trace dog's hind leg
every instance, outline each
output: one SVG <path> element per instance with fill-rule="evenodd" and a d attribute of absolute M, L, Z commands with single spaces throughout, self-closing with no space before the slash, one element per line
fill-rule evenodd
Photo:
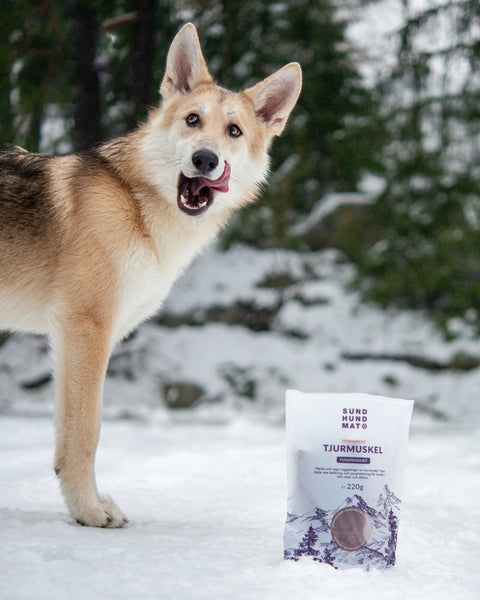
<path fill-rule="evenodd" d="M 110 498 L 99 496 L 96 485 L 94 466 L 96 449 L 100 431 L 103 384 L 111 348 L 110 328 L 100 321 L 87 314 L 74 314 L 58 322 L 52 340 L 55 360 L 57 395 L 57 435 L 55 465 L 55 471 L 59 477 L 62 491 L 71 514 L 79 524 L 102 527 L 122 527 L 128 522 L 126 518 Z"/>

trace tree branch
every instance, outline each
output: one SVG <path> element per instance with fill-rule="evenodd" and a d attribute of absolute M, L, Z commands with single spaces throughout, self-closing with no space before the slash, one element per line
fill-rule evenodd
<path fill-rule="evenodd" d="M 110 31 L 123 26 L 129 24 L 135 23 L 138 19 L 138 12 L 131 12 L 129 13 L 125 13 L 104 21 L 102 24 L 103 31 Z"/>

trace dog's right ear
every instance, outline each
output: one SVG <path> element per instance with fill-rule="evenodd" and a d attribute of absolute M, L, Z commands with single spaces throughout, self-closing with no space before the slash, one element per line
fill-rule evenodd
<path fill-rule="evenodd" d="M 256 116 L 267 128 L 271 135 L 279 135 L 284 128 L 289 115 L 296 103 L 300 93 L 302 85 L 302 74 L 300 65 L 294 62 L 288 64 L 263 81 L 257 84 L 252 88 L 248 89 L 244 92 L 251 100 L 255 108 Z"/>
<path fill-rule="evenodd" d="M 202 52 L 197 32 L 195 27 L 192 23 L 188 23 L 182 27 L 174 39 L 168 53 L 165 74 L 160 89 L 160 94 L 164 99 L 170 95 L 181 94 L 188 92 L 200 81 L 213 81 L 210 75 L 204 58 Z"/>

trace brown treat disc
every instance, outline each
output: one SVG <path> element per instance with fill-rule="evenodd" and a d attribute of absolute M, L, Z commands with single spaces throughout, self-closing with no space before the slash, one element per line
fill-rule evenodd
<path fill-rule="evenodd" d="M 336 512 L 332 519 L 330 528 L 333 540 L 340 548 L 346 551 L 351 552 L 358 550 L 366 544 L 371 534 L 371 526 L 367 514 L 361 509 L 357 507 L 346 507 Z"/>

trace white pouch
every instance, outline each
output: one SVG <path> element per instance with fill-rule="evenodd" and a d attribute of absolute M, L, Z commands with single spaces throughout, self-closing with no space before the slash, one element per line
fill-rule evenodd
<path fill-rule="evenodd" d="M 286 425 L 288 492 L 287 513 L 284 537 L 284 558 L 296 561 L 305 556 L 338 568 L 357 566 L 365 568 L 385 568 L 395 565 L 398 524 L 401 501 L 409 428 L 414 401 L 361 394 L 317 394 L 288 390 L 286 397 Z"/>

